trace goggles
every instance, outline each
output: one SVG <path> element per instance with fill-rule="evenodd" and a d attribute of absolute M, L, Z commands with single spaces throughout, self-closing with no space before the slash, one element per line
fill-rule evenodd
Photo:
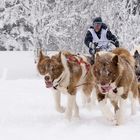
<path fill-rule="evenodd" d="M 96 22 L 93 24 L 94 28 L 98 28 L 101 27 L 102 23 L 100 22 Z"/>

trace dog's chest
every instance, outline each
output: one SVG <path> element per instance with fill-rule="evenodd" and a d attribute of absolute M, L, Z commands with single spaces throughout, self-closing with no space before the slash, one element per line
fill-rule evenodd
<path fill-rule="evenodd" d="M 107 97 L 111 99 L 112 100 L 119 100 L 117 99 L 121 97 L 120 96 L 124 93 L 124 88 L 123 87 L 119 87 L 115 89 L 110 91 L 107 95 Z"/>
<path fill-rule="evenodd" d="M 68 72 L 66 72 L 64 76 L 64 78 L 62 81 L 61 80 L 59 84 L 58 82 L 57 90 L 63 93 L 67 93 L 67 88 L 70 82 L 70 73 Z"/>
<path fill-rule="evenodd" d="M 58 91 L 63 93 L 67 93 L 67 88 L 63 86 L 58 86 L 57 89 Z"/>

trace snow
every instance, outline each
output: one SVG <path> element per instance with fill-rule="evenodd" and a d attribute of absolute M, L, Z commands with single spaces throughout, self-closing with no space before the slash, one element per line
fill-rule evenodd
<path fill-rule="evenodd" d="M 137 102 L 137 113 L 134 117 L 130 115 L 130 103 L 127 104 L 126 109 L 127 109 L 126 116 L 126 123 L 120 126 L 115 126 L 103 118 L 98 107 L 98 103 L 92 110 L 88 110 L 82 107 L 80 94 L 78 94 L 77 100 L 80 110 L 80 120 L 73 120 L 69 122 L 64 119 L 64 114 L 61 114 L 55 111 L 54 107 L 54 103 L 51 89 L 46 89 L 44 84 L 43 77 L 39 76 L 37 72 L 33 57 L 33 52 L 0 52 L 0 140 L 63 140 L 83 140 L 87 139 L 98 140 L 110 140 L 108 139 L 118 140 L 125 139 L 130 140 L 135 139 L 135 140 L 139 139 L 140 135 L 140 107 Z M 62 103 L 65 107 L 66 101 L 66 95 L 62 95 Z"/>

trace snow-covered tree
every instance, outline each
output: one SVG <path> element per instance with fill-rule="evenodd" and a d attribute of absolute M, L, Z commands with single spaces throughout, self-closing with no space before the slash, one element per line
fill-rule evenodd
<path fill-rule="evenodd" d="M 66 50 L 70 50 L 74 52 L 83 52 L 85 49 L 84 40 L 85 34 L 88 28 L 92 23 L 93 18 L 97 16 L 101 16 L 103 20 L 109 27 L 112 32 L 117 35 L 120 42 L 126 47 L 132 48 L 134 46 L 140 44 L 140 1 L 138 0 L 93 0 L 45 0 L 1 0 L 0 3 L 0 48 L 4 50 L 4 49 L 9 50 L 15 49 L 16 50 L 33 50 L 41 47 L 47 50 L 60 50 L 64 49 Z"/>

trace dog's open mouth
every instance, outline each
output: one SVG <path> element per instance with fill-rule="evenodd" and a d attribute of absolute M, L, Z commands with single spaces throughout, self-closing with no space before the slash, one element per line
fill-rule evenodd
<path fill-rule="evenodd" d="M 113 88 L 109 85 L 104 85 L 106 86 L 101 86 L 101 89 L 103 93 L 107 93 Z"/>
<path fill-rule="evenodd" d="M 54 84 L 50 81 L 46 81 L 45 79 L 46 88 L 51 88 L 53 85 Z"/>

